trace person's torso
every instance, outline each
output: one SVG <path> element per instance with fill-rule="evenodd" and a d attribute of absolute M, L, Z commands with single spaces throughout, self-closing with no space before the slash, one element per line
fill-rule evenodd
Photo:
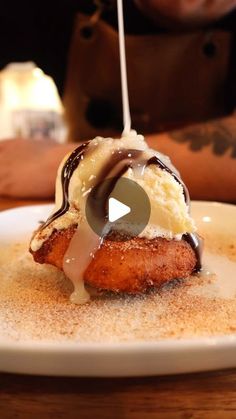
<path fill-rule="evenodd" d="M 234 86 L 231 70 L 231 53 L 233 45 L 234 33 L 226 28 L 213 27 L 182 33 L 168 33 L 164 31 L 156 34 L 127 34 L 126 39 L 126 49 L 129 93 L 133 128 L 145 134 L 169 129 L 194 122 L 202 121 L 224 115 L 231 111 L 233 106 L 232 93 Z M 64 99 L 71 140 L 79 140 L 100 135 L 107 136 L 120 132 L 122 128 L 122 110 L 119 53 L 117 30 L 103 20 L 93 22 L 90 16 L 79 14 L 76 19 L 69 57 Z"/>

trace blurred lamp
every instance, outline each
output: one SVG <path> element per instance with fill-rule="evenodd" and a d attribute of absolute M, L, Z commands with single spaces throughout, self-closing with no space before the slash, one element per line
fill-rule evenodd
<path fill-rule="evenodd" d="M 0 139 L 8 139 L 16 137 L 22 137 L 32 139 L 38 139 L 47 138 L 53 141 L 64 142 L 66 138 L 66 126 L 63 117 L 63 106 L 53 79 L 46 74 L 32 62 L 27 62 L 23 63 L 12 63 L 6 66 L 0 73 Z"/>

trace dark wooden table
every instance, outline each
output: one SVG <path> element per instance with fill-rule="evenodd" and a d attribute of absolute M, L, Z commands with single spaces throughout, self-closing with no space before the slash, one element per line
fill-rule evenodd
<path fill-rule="evenodd" d="M 116 379 L 78 378 L 61 378 L 4 374 L 0 374 L 0 419 L 31 419 L 72 418 L 105 419 L 109 418 L 141 419 L 164 418 L 168 419 L 175 418 L 194 418 L 199 419 L 206 418 L 213 419 L 236 418 L 236 370 L 225 370 L 227 371 L 211 372 L 176 376 Z M 14 201 L 0 199 L 0 210 L 22 205 L 32 204 L 32 201 Z"/>

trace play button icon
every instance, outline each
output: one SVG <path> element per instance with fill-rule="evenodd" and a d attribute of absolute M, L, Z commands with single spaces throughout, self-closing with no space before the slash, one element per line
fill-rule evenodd
<path fill-rule="evenodd" d="M 90 226 L 97 235 L 101 236 L 105 236 L 112 240 L 128 240 L 139 235 L 144 229 L 149 221 L 151 208 L 149 199 L 147 194 L 141 186 L 136 182 L 123 177 L 117 178 L 115 177 L 106 179 L 93 187 L 87 198 L 86 205 L 86 217 Z"/>
<path fill-rule="evenodd" d="M 129 214 L 131 211 L 130 207 L 129 207 L 121 202 L 114 198 L 109 198 L 108 207 L 108 216 L 109 222 L 113 222 L 118 220 L 127 214 Z"/>

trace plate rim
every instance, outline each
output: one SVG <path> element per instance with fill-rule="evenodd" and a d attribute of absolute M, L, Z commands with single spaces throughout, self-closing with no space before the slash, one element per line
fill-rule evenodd
<path fill-rule="evenodd" d="M 9 339 L 5 339 L 0 342 L 0 350 L 22 351 L 37 352 L 38 350 L 48 352 L 64 353 L 66 352 L 73 353 L 84 352 L 88 353 L 99 352 L 134 352 L 141 352 L 145 349 L 156 352 L 158 349 L 162 351 L 171 351 L 196 350 L 217 347 L 215 348 L 222 349 L 236 346 L 236 334 L 229 334 L 227 335 L 220 335 L 199 337 L 187 338 L 163 339 L 155 341 L 114 342 L 92 342 L 68 341 L 44 341 L 36 340 L 22 341 Z"/>

